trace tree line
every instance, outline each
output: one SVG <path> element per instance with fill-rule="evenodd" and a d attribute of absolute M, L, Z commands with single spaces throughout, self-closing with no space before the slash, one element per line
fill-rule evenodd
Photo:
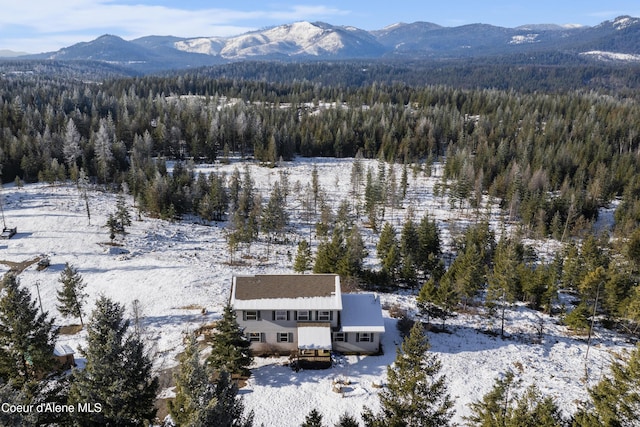
<path fill-rule="evenodd" d="M 617 230 L 626 235 L 638 225 L 638 164 L 636 160 L 640 139 L 637 129 L 638 105 L 632 97 L 591 92 L 538 93 L 492 90 L 465 90 L 439 86 L 419 87 L 397 83 L 386 85 L 375 83 L 361 87 L 313 85 L 305 82 L 275 83 L 207 78 L 204 72 L 177 76 L 106 80 L 100 84 L 29 77 L 3 79 L 0 100 L 0 160 L 4 182 L 58 181 L 68 178 L 77 179 L 81 170 L 92 180 L 106 185 L 126 182 L 134 192 L 151 192 L 152 188 L 190 185 L 194 182 L 168 182 L 162 164 L 155 159 L 192 159 L 196 162 L 226 161 L 232 156 L 250 157 L 269 165 L 298 156 L 362 156 L 407 164 L 429 164 L 445 158 L 445 180 L 441 189 L 452 195 L 458 208 L 479 208 L 484 194 L 499 199 L 510 220 L 521 221 L 530 234 L 561 239 L 581 232 L 597 219 L 598 209 L 616 199 L 622 200 L 616 215 Z M 174 205 L 178 216 L 183 210 Z"/>

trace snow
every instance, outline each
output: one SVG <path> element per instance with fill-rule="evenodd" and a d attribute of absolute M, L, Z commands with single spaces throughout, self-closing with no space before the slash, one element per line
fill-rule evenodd
<path fill-rule="evenodd" d="M 536 43 L 540 41 L 536 39 L 538 38 L 539 34 L 528 34 L 524 35 L 518 35 L 512 36 L 512 38 L 510 42 L 509 40 L 509 44 L 516 44 L 514 45 L 525 44 Z"/>
<path fill-rule="evenodd" d="M 330 350 L 332 347 L 331 334 L 331 330 L 330 326 L 319 324 L 308 324 L 310 325 L 300 326 L 297 328 L 298 338 L 298 348 L 310 350 L 310 349 L 319 350 Z"/>
<path fill-rule="evenodd" d="M 594 59 L 606 62 L 611 62 L 615 61 L 624 62 L 640 62 L 640 55 L 636 54 L 620 53 L 616 52 L 598 51 L 590 51 L 579 54 L 586 56 L 594 58 Z"/>
<path fill-rule="evenodd" d="M 240 310 L 316 310 L 320 309 L 331 310 L 341 310 L 340 300 L 333 297 L 302 297 L 300 298 L 268 298 L 248 300 L 240 300 L 236 299 L 233 304 L 234 308 Z"/>
<path fill-rule="evenodd" d="M 341 331 L 346 332 L 384 332 L 384 321 L 381 315 L 381 308 L 379 298 L 373 294 L 342 294 L 342 301 L 343 309 L 341 315 Z"/>
<path fill-rule="evenodd" d="M 350 193 L 350 173 L 353 159 L 298 159 L 276 168 L 249 166 L 256 187 L 266 197 L 284 169 L 292 187 L 299 181 L 301 192 L 291 192 L 287 204 L 295 232 L 289 245 L 258 243 L 241 250 L 243 265 L 230 266 L 223 224 L 202 224 L 195 219 L 172 222 L 136 215 L 124 238 L 111 245 L 105 224 L 108 214 L 115 211 L 115 196 L 97 187 L 89 193 L 90 222 L 78 190 L 73 184 L 12 186 L 3 189 L 4 210 L 7 226 L 19 229 L 15 237 L 0 242 L 0 261 L 29 262 L 44 254 L 50 257 L 51 266 L 38 272 L 36 262 L 26 267 L 18 279 L 37 298 L 39 288 L 43 309 L 56 317 L 56 326 L 80 323 L 77 319 L 64 319 L 58 314 L 56 297 L 60 274 L 67 262 L 77 268 L 87 284 L 87 313 L 101 294 L 124 304 L 133 322 L 132 301 L 139 300 L 141 333 L 151 349 L 156 372 L 176 366 L 178 354 L 184 349 L 183 335 L 218 320 L 228 299 L 233 274 L 289 274 L 298 239 L 311 237 L 314 225 L 306 224 L 301 206 L 305 186 L 310 182 L 312 166 L 316 165 L 322 188 L 333 207 L 344 198 L 355 201 L 363 196 Z M 454 422 L 461 423 L 470 402 L 477 400 L 490 390 L 494 380 L 512 369 L 525 387 L 535 382 L 543 392 L 555 397 L 566 415 L 575 411 L 577 403 L 588 399 L 587 387 L 595 384 L 606 373 L 613 353 L 630 348 L 623 338 L 597 327 L 587 356 L 586 339 L 570 335 L 558 319 L 518 306 L 507 311 L 505 339 L 499 337 L 499 321 L 478 307 L 447 321 L 445 333 L 428 333 L 432 352 L 438 355 L 452 395 L 456 400 Z M 344 412 L 359 417 L 364 405 L 375 411 L 379 409 L 377 384 L 385 384 L 387 366 L 393 363 L 400 340 L 395 321 L 384 310 L 383 354 L 374 356 L 337 356 L 333 367 L 325 370 L 303 370 L 297 373 L 285 365 L 287 358 L 256 358 L 247 386 L 239 391 L 247 408 L 255 411 L 256 425 L 299 426 L 311 409 L 319 409 L 326 425 L 333 425 Z M 402 208 L 386 209 L 385 217 L 398 231 L 411 206 L 415 220 L 427 212 L 438 221 L 446 251 L 455 235 L 480 218 L 488 217 L 495 231 L 505 222 L 496 206 L 483 199 L 482 205 L 491 207 L 481 215 L 467 206 L 452 208 L 447 197 L 433 195 L 434 185 L 441 181 L 442 165 L 433 166 L 431 176 L 409 173 L 409 189 Z M 416 313 L 415 296 L 408 292 L 378 295 L 382 308 L 397 304 L 411 313 Z M 78 350 L 85 342 L 86 331 L 73 335 L 61 335 L 58 342 L 74 351 L 79 367 L 85 364 Z M 369 228 L 361 228 L 369 255 L 364 265 L 376 268 L 375 249 L 376 237 Z M 198 166 L 197 171 L 231 173 L 236 164 Z M 559 250 L 553 245 L 538 241 L 536 247 L 547 247 L 550 253 Z M 335 380 L 342 382 L 342 394 L 331 390 Z M 363 165 L 377 171 L 376 161 L 363 160 Z M 161 391 L 162 396 L 172 396 L 171 387 Z M 395 170 L 398 183 L 402 166 L 396 165 Z M 0 263 L 1 273 L 10 268 Z"/>
<path fill-rule="evenodd" d="M 318 25 L 306 21 L 302 21 L 227 38 L 217 37 L 211 37 L 188 39 L 174 43 L 175 48 L 182 51 L 212 55 L 218 55 L 227 59 L 239 59 L 254 56 L 285 53 L 286 55 L 293 56 L 303 54 L 316 56 L 325 53 L 335 53 L 345 46 L 341 37 L 334 29 L 327 30 Z"/>

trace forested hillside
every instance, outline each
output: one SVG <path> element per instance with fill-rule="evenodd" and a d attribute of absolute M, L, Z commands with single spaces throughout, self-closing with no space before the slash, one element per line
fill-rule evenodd
<path fill-rule="evenodd" d="M 200 73 L 177 76 L 109 80 L 99 84 L 21 75 L 3 78 L 0 102 L 0 143 L 3 181 L 55 181 L 70 176 L 76 180 L 80 171 L 98 182 L 108 184 L 127 182 L 136 197 L 148 202 L 150 191 L 163 199 L 149 208 L 164 216 L 170 204 L 178 215 L 194 210 L 195 205 L 182 192 L 193 184 L 193 179 L 167 175 L 157 158 L 213 162 L 234 155 L 253 157 L 266 164 L 300 155 L 350 157 L 360 152 L 365 158 L 380 158 L 390 162 L 428 165 L 437 159 L 446 159 L 445 178 L 455 180 L 451 189 L 461 201 L 477 207 L 482 193 L 499 199 L 513 220 L 521 220 L 525 228 L 541 236 L 577 231 L 596 219 L 598 209 L 618 197 L 622 202 L 616 216 L 618 230 L 628 232 L 636 227 L 639 217 L 638 147 L 640 135 L 637 129 L 640 109 L 634 97 L 593 92 L 527 93 L 489 89 L 466 90 L 440 86 L 413 86 L 398 83 L 390 85 L 330 86 L 302 82 L 271 83 L 249 80 L 212 79 Z M 167 195 L 157 191 L 160 179 L 167 189 Z"/>

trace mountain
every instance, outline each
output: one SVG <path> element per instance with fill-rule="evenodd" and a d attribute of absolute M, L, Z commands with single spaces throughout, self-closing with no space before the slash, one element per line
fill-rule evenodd
<path fill-rule="evenodd" d="M 319 22 L 297 22 L 267 29 L 244 34 L 235 37 L 223 38 L 216 37 L 192 39 L 178 42 L 174 45 L 179 50 L 217 55 L 227 60 L 256 59 L 273 59 L 336 58 L 352 58 L 375 57 L 382 55 L 386 49 L 378 43 L 372 34 L 354 27 L 341 27 Z"/>
<path fill-rule="evenodd" d="M 247 60 L 287 61 L 327 60 L 378 58 L 411 60 L 416 59 L 451 59 L 505 57 L 532 54 L 557 55 L 563 62 L 572 57 L 576 61 L 638 62 L 640 57 L 640 18 L 622 16 L 594 27 L 584 27 L 575 25 L 533 24 L 510 29 L 484 24 L 474 24 L 455 27 L 444 27 L 430 22 L 397 23 L 376 31 L 369 31 L 347 26 L 336 26 L 321 22 L 298 22 L 277 26 L 230 37 L 208 37 L 186 38 L 166 36 L 150 36 L 128 41 L 113 35 L 104 35 L 92 41 L 75 44 L 55 52 L 27 56 L 22 58 L 40 59 L 101 61 L 120 65 L 141 73 L 172 69 L 195 67 Z"/>
<path fill-rule="evenodd" d="M 129 41 L 113 35 L 103 35 L 92 41 L 79 43 L 55 52 L 26 56 L 30 59 L 42 59 L 62 61 L 98 61 L 123 66 L 139 72 L 150 72 L 171 69 L 185 68 L 196 66 L 214 65 L 221 62 L 219 58 L 208 55 L 179 51 L 173 45 L 183 39 L 172 37 L 151 36 Z"/>
<path fill-rule="evenodd" d="M 4 49 L 0 49 L 0 58 L 10 58 L 22 56 L 27 55 L 27 53 L 23 52 L 18 52 L 10 50 Z"/>

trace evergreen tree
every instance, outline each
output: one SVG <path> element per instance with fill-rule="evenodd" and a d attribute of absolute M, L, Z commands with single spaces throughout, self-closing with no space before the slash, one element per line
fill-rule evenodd
<path fill-rule="evenodd" d="M 101 119 L 99 129 L 94 135 L 94 142 L 95 156 L 97 163 L 97 169 L 101 176 L 103 183 L 107 182 L 111 167 L 112 162 L 114 157 L 112 149 L 113 147 L 113 142 L 108 130 L 108 126 L 105 119 Z"/>
<path fill-rule="evenodd" d="M 62 289 L 57 291 L 57 299 L 60 304 L 57 308 L 64 317 L 74 316 L 80 319 L 81 325 L 84 328 L 83 317 L 83 310 L 86 299 L 88 295 L 83 292 L 86 286 L 78 270 L 66 262 L 65 267 L 58 280 L 63 285 Z"/>
<path fill-rule="evenodd" d="M 593 406 L 590 410 L 584 411 L 576 417 L 580 421 L 575 424 L 583 427 L 599 426 L 640 426 L 640 344 L 627 355 L 618 357 L 611 363 L 611 374 L 605 377 L 594 387 L 589 390 L 590 395 Z"/>
<path fill-rule="evenodd" d="M 4 427 L 30 427 L 42 424 L 37 424 L 37 419 L 35 411 L 28 411 L 24 412 L 4 410 L 0 410 L 0 425 Z M 11 384 L 4 384 L 0 381 L 0 401 L 2 404 L 13 405 L 21 405 L 25 406 L 30 404 L 30 403 L 25 394 L 20 390 L 15 389 Z"/>
<path fill-rule="evenodd" d="M 121 234 L 125 235 L 125 228 L 131 225 L 131 216 L 127 207 L 125 197 L 123 193 L 119 193 L 117 197 L 116 204 L 116 212 L 114 216 Z"/>
<path fill-rule="evenodd" d="M 432 274 L 439 262 L 441 254 L 441 245 L 438 227 L 435 220 L 430 219 L 429 215 L 425 214 L 418 225 L 417 231 L 418 235 L 418 250 L 416 259 L 418 267 L 427 275 Z"/>
<path fill-rule="evenodd" d="M 69 118 L 65 131 L 63 143 L 63 155 L 70 172 L 77 169 L 76 159 L 81 155 L 80 145 L 81 137 L 73 120 Z"/>
<path fill-rule="evenodd" d="M 201 409 L 200 407 L 203 403 L 203 397 L 206 388 L 209 382 L 209 376 L 205 367 L 200 360 L 200 353 L 195 334 L 190 334 L 188 338 L 187 345 L 184 352 L 179 356 L 179 369 L 174 375 L 176 397 L 168 403 L 168 408 L 174 422 L 179 426 L 187 425 L 190 421 L 196 417 L 196 412 Z"/>
<path fill-rule="evenodd" d="M 447 301 L 453 301 L 455 294 L 450 286 L 450 281 L 445 281 L 444 285 L 440 282 L 436 283 L 436 280 L 432 277 L 421 287 L 416 300 L 421 315 L 427 319 L 427 323 L 431 323 L 431 318 L 441 319 L 443 329 L 447 318 L 451 316 L 451 311 L 454 306 Z"/>
<path fill-rule="evenodd" d="M 350 230 L 346 241 L 345 254 L 343 258 L 339 260 L 338 273 L 345 276 L 351 277 L 356 276 L 361 273 L 363 266 L 363 262 L 367 255 L 368 255 L 363 238 L 358 227 L 354 225 Z"/>
<path fill-rule="evenodd" d="M 501 330 L 501 336 L 504 336 L 505 317 L 507 305 L 514 303 L 521 293 L 521 289 L 520 278 L 518 274 L 519 259 L 515 244 L 509 241 L 505 238 L 502 238 L 496 250 L 493 269 L 489 279 L 489 284 L 487 292 L 487 299 L 491 304 L 498 303 L 500 308 Z"/>
<path fill-rule="evenodd" d="M 591 313 L 588 306 L 583 301 L 575 307 L 565 316 L 563 320 L 569 329 L 577 333 L 586 333 L 589 328 L 589 318 L 591 317 Z"/>
<path fill-rule="evenodd" d="M 317 250 L 316 257 L 313 269 L 313 273 L 332 273 L 348 275 L 348 271 L 345 271 L 345 260 L 347 252 L 342 231 L 336 228 L 333 231 L 331 240 L 326 240 L 320 243 Z"/>
<path fill-rule="evenodd" d="M 193 426 L 248 427 L 252 425 L 253 416 L 251 412 L 247 418 L 243 417 L 244 407 L 241 399 L 237 397 L 237 385 L 230 379 L 229 374 L 225 371 L 218 373 L 216 382 L 210 383 L 211 374 L 205 365 L 200 361 L 200 352 L 196 338 L 193 334 L 189 336 L 185 352 L 181 354 L 179 370 L 174 376 L 176 385 L 176 398 L 169 402 L 169 410 L 173 420 L 178 426 Z"/>
<path fill-rule="evenodd" d="M 325 427 L 322 423 L 323 416 L 315 409 L 312 409 L 309 413 L 305 418 L 305 420 L 301 425 L 301 427 Z"/>
<path fill-rule="evenodd" d="M 312 253 L 309 244 L 306 240 L 302 240 L 298 245 L 296 256 L 294 261 L 293 270 L 299 273 L 303 273 L 311 268 L 312 258 Z"/>
<path fill-rule="evenodd" d="M 252 427 L 254 415 L 252 410 L 246 417 L 244 414 L 244 405 L 241 399 L 237 397 L 238 391 L 238 387 L 236 382 L 232 380 L 231 374 L 223 370 L 218 373 L 213 385 L 207 387 L 205 394 L 201 397 L 201 401 L 205 406 L 197 412 L 192 423 L 187 424 L 187 426 L 200 427 L 216 426 L 225 427 Z"/>
<path fill-rule="evenodd" d="M 392 278 L 396 278 L 397 271 L 400 264 L 400 251 L 396 237 L 396 233 L 394 227 L 388 222 L 383 226 L 377 246 L 376 245 L 377 257 L 382 261 L 382 268 L 385 273 L 389 274 Z"/>
<path fill-rule="evenodd" d="M 529 387 L 523 392 L 519 393 L 517 389 L 519 382 L 515 380 L 513 372 L 508 371 L 503 379 L 496 379 L 493 389 L 483 397 L 481 401 L 475 401 L 470 404 L 472 415 L 465 417 L 466 425 L 472 427 L 560 427 L 568 425 L 557 405 L 551 397 L 543 397 L 535 384 Z"/>
<path fill-rule="evenodd" d="M 289 221 L 289 217 L 286 208 L 284 193 L 279 182 L 276 182 L 273 187 L 272 191 L 266 206 L 262 213 L 262 222 L 261 220 L 262 230 L 266 233 L 281 233 L 287 225 Z"/>
<path fill-rule="evenodd" d="M 359 424 L 356 418 L 353 417 L 346 413 L 345 413 L 340 416 L 340 417 L 337 424 L 336 423 L 335 427 L 359 427 Z"/>
<path fill-rule="evenodd" d="M 212 348 L 208 361 L 212 368 L 219 371 L 226 371 L 232 374 L 249 375 L 248 367 L 252 362 L 252 357 L 249 348 L 251 343 L 247 340 L 237 322 L 235 312 L 229 304 L 224 307 L 222 318 L 216 323 L 216 333 L 213 335 L 211 344 Z"/>
<path fill-rule="evenodd" d="M 413 220 L 410 217 L 405 223 L 401 231 L 400 242 L 400 251 L 402 260 L 401 275 L 404 280 L 412 287 L 417 284 L 417 276 L 416 271 L 419 267 L 420 245 L 418 230 Z"/>
<path fill-rule="evenodd" d="M 446 377 L 440 373 L 441 364 L 436 355 L 428 353 L 430 346 L 420 323 L 416 322 L 411 331 L 398 350 L 394 365 L 387 367 L 388 385 L 379 395 L 382 412 L 375 415 L 367 407 L 362 415 L 366 426 L 376 426 L 438 427 L 450 425 L 454 403 L 447 392 Z"/>
<path fill-rule="evenodd" d="M 77 411 L 72 414 L 74 425 L 83 427 L 92 426 L 143 426 L 155 418 L 156 410 L 154 404 L 158 387 L 158 378 L 153 376 L 151 371 L 152 365 L 150 358 L 146 353 L 143 343 L 137 335 L 128 332 L 129 321 L 124 319 L 124 307 L 103 296 L 96 301 L 96 307 L 92 313 L 87 328 L 87 346 L 80 351 L 86 360 L 84 369 L 74 371 L 72 384 L 69 394 L 69 403 L 75 406 L 82 404 L 100 405 L 100 412 Z"/>
<path fill-rule="evenodd" d="M 28 290 L 20 287 L 18 279 L 12 274 L 7 274 L 2 281 L 3 294 L 0 300 L 0 379 L 9 382 L 17 388 L 29 389 L 30 394 L 41 375 L 49 373 L 54 367 L 53 351 L 57 334 L 53 328 L 53 319 L 47 319 L 47 313 L 40 313 Z"/>

